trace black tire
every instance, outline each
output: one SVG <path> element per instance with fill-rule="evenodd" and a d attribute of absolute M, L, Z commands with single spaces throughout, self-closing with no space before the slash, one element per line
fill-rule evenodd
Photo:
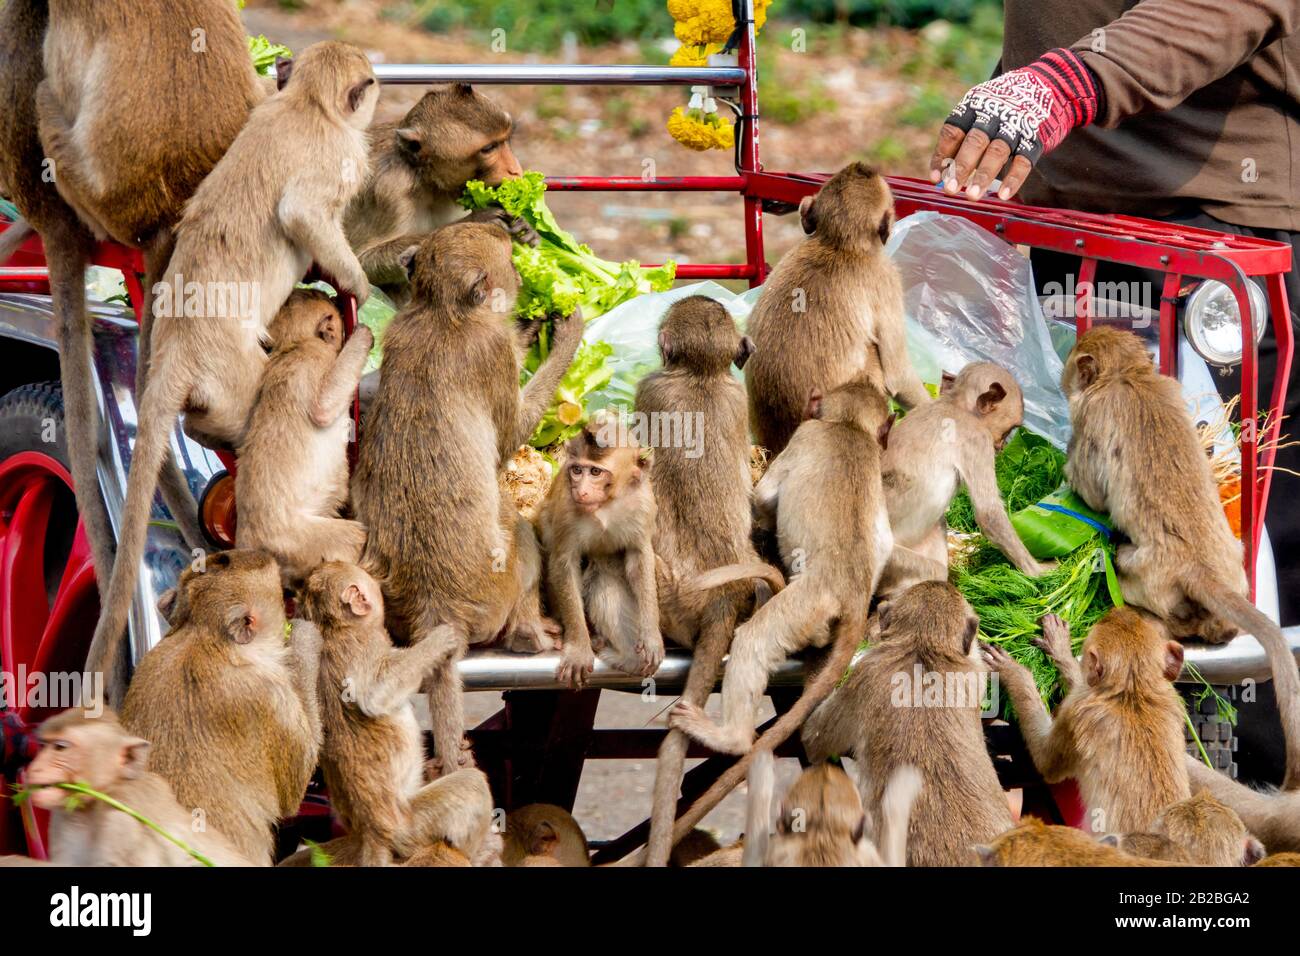
<path fill-rule="evenodd" d="M 21 386 L 0 397 L 0 462 L 22 452 L 32 451 L 46 454 L 70 470 L 70 462 L 67 449 L 61 386 L 58 382 L 40 382 Z M 74 495 L 70 488 L 59 492 L 59 500 L 52 516 L 45 548 L 45 578 L 47 597 L 52 602 L 57 592 L 76 531 L 77 513 Z"/>
<path fill-rule="evenodd" d="M 1192 724 L 1213 767 L 1233 779 L 1238 778 L 1238 766 L 1236 760 L 1239 742 L 1234 724 L 1219 717 L 1215 699 L 1211 697 L 1197 703 L 1195 690 L 1184 694 Z M 1192 734 L 1192 728 L 1185 728 L 1185 737 L 1188 753 L 1199 760 L 1204 758 Z M 1216 685 L 1213 690 L 1231 702 L 1235 702 L 1237 697 L 1237 687 L 1232 685 Z"/>

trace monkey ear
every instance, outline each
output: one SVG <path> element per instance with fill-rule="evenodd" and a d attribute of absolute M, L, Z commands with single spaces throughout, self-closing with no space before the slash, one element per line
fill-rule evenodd
<path fill-rule="evenodd" d="M 255 636 L 260 622 L 257 614 L 250 606 L 240 603 L 231 608 L 226 617 L 226 633 L 235 643 L 243 645 L 251 642 Z"/>
<path fill-rule="evenodd" d="M 973 849 L 982 866 L 987 867 L 993 867 L 997 865 L 996 860 L 996 854 L 992 847 L 986 844 L 973 845 Z"/>
<path fill-rule="evenodd" d="M 817 218 L 815 206 L 815 196 L 810 195 L 803 198 L 800 203 L 799 208 L 801 223 L 805 234 L 812 235 L 816 232 Z"/>
<path fill-rule="evenodd" d="M 137 779 L 147 771 L 147 761 L 150 745 L 149 741 L 138 737 L 128 737 L 122 741 L 119 757 L 122 777 L 126 779 Z"/>
<path fill-rule="evenodd" d="M 957 377 L 952 373 L 944 371 L 941 373 L 940 394 L 942 395 L 949 392 Z"/>
<path fill-rule="evenodd" d="M 156 603 L 156 608 L 163 617 L 170 622 L 170 616 L 176 604 L 178 596 L 178 592 L 177 588 L 169 588 L 161 594 Z"/>
<path fill-rule="evenodd" d="M 315 331 L 316 337 L 332 345 L 340 344 L 342 337 L 341 325 L 337 316 L 331 312 L 322 316 L 318 322 Z"/>
<path fill-rule="evenodd" d="M 275 63 L 276 79 L 277 91 L 284 89 L 290 78 L 293 70 L 293 60 L 285 57 L 277 57 Z"/>
<path fill-rule="evenodd" d="M 892 603 L 888 600 L 881 600 L 878 605 L 876 611 L 878 619 L 879 629 L 882 633 L 889 627 L 890 620 L 892 616 Z"/>
<path fill-rule="evenodd" d="M 891 413 L 877 429 L 877 439 L 882 451 L 887 450 L 889 437 L 896 420 L 896 414 Z"/>
<path fill-rule="evenodd" d="M 348 90 L 347 99 L 349 112 L 355 112 L 359 107 L 363 101 L 368 90 L 376 81 L 372 76 L 367 78 L 355 84 Z"/>
<path fill-rule="evenodd" d="M 821 419 L 823 400 L 824 399 L 822 391 L 815 387 L 810 390 L 805 409 L 805 419 Z"/>
<path fill-rule="evenodd" d="M 363 590 L 355 584 L 350 584 L 345 589 L 341 597 L 342 603 L 347 606 L 355 617 L 365 617 L 372 611 L 372 604 Z"/>
<path fill-rule="evenodd" d="M 986 415 L 993 411 L 1006 396 L 1006 391 L 1001 383 L 994 382 L 989 385 L 988 389 L 979 396 L 976 401 L 976 412 L 981 415 Z"/>
<path fill-rule="evenodd" d="M 1242 865 L 1247 866 L 1253 866 L 1266 856 L 1266 851 L 1262 843 L 1257 838 L 1248 835 L 1244 840 Z"/>
<path fill-rule="evenodd" d="M 490 293 L 488 272 L 480 270 L 476 274 L 466 290 L 465 301 L 473 307 L 481 306 L 487 299 Z"/>
<path fill-rule="evenodd" d="M 658 344 L 662 363 L 666 365 L 670 364 L 672 357 L 672 350 L 669 337 L 666 331 L 661 329 L 658 335 Z"/>
<path fill-rule="evenodd" d="M 892 211 L 886 211 L 878 224 L 877 231 L 880 241 L 883 245 L 887 243 L 891 233 L 894 217 Z"/>
<path fill-rule="evenodd" d="M 967 619 L 966 628 L 963 634 L 962 643 L 962 649 L 963 655 L 969 655 L 973 646 L 974 641 L 978 632 L 979 621 L 977 617 L 973 616 Z"/>
<path fill-rule="evenodd" d="M 738 369 L 743 369 L 750 357 L 757 350 L 753 341 L 749 336 L 743 336 L 741 340 L 735 357 L 733 361 Z"/>
<path fill-rule="evenodd" d="M 1170 641 L 1165 644 L 1164 675 L 1169 681 L 1176 681 L 1182 672 L 1184 659 L 1184 649 L 1182 644 L 1176 641 Z"/>
<path fill-rule="evenodd" d="M 861 841 L 865 837 L 866 823 L 866 817 L 864 813 L 857 823 L 852 833 L 851 840 L 855 844 Z"/>
<path fill-rule="evenodd" d="M 423 141 L 418 130 L 410 128 L 400 128 L 396 130 L 398 145 L 406 152 L 412 155 L 416 154 L 420 151 Z"/>
<path fill-rule="evenodd" d="M 1096 686 L 1104 676 L 1104 668 L 1101 661 L 1100 656 L 1095 647 L 1085 649 L 1082 663 L 1086 677 L 1086 681 L 1089 686 Z"/>
<path fill-rule="evenodd" d="M 411 245 L 402 251 L 399 255 L 398 260 L 405 272 L 409 280 L 413 279 L 414 267 L 415 258 L 419 250 L 419 245 Z"/>
<path fill-rule="evenodd" d="M 1107 833 L 1100 836 L 1097 841 L 1099 845 L 1119 848 L 1120 843 L 1120 839 L 1119 835 L 1112 833 Z"/>
<path fill-rule="evenodd" d="M 547 821 L 542 821 L 534 829 L 530 843 L 530 855 L 553 856 L 558 847 L 559 840 L 558 835 L 551 823 Z"/>
<path fill-rule="evenodd" d="M 1086 353 L 1078 355 L 1075 362 L 1077 372 L 1079 387 L 1083 389 L 1088 387 L 1095 382 L 1099 374 L 1099 367 L 1095 356 Z"/>

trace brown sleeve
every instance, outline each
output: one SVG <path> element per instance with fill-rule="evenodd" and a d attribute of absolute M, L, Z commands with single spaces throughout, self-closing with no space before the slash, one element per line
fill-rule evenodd
<path fill-rule="evenodd" d="M 1097 125 L 1113 128 L 1130 115 L 1172 109 L 1194 92 L 1220 78 L 1251 58 L 1257 51 L 1294 32 L 1300 25 L 1300 0 L 1142 0 L 1117 19 L 1070 46 L 1096 76 L 1102 93 Z"/>

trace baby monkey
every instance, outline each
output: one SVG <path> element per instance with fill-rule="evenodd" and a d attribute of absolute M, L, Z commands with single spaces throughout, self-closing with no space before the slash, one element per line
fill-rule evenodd
<path fill-rule="evenodd" d="M 895 545 L 882 581 L 882 591 L 895 592 L 921 580 L 947 581 L 948 571 L 945 514 L 960 485 L 968 490 L 980 530 L 1024 573 L 1036 577 L 1052 570 L 1056 562 L 1038 563 L 1023 544 L 1010 521 L 995 478 L 994 458 L 1012 432 L 1023 423 L 1023 393 L 1010 372 L 990 362 L 968 364 L 952 379 L 945 378 L 939 399 L 911 410 L 892 430 L 882 465 L 882 479 Z"/>
<path fill-rule="evenodd" d="M 546 586 L 550 611 L 559 617 L 564 629 L 564 647 L 557 679 L 580 688 L 592 672 L 595 656 L 589 622 L 601 644 L 608 643 L 616 654 L 614 663 L 620 670 L 644 676 L 653 675 L 662 661 L 665 651 L 660 631 L 652 540 L 655 526 L 655 502 L 645 465 L 648 452 L 635 446 L 614 444 L 618 422 L 611 415 L 593 420 L 567 446 L 565 463 L 552 483 L 537 519 L 539 536 L 546 558 Z"/>
<path fill-rule="evenodd" d="M 244 440 L 240 446 L 236 484 L 238 548 L 261 548 L 275 555 L 290 586 L 300 582 L 314 568 L 325 561 L 358 561 L 365 543 L 365 528 L 361 523 L 338 516 L 348 499 L 347 447 L 352 424 L 348 412 L 373 340 L 370 330 L 360 324 L 345 344 L 342 319 L 330 296 L 318 290 L 296 289 L 270 324 L 269 335 L 274 347 L 264 371 Z"/>
<path fill-rule="evenodd" d="M 1210 866 L 1251 866 L 1265 857 L 1264 847 L 1249 831 L 1236 813 L 1205 790 L 1163 809 L 1150 832 L 1123 834 L 1116 843 L 1120 849 L 1134 856 Z"/>
<path fill-rule="evenodd" d="M 442 839 L 473 858 L 491 823 L 491 798 L 484 775 L 476 769 L 464 768 L 425 785 L 423 742 L 410 699 L 443 658 L 439 640 L 426 640 L 405 648 L 394 648 L 385 629 L 380 587 L 362 568 L 342 562 L 329 562 L 312 572 L 302 597 L 306 616 L 321 629 L 322 649 L 319 682 L 324 739 L 320 762 L 334 807 L 358 844 L 358 865 L 388 865 Z"/>
<path fill-rule="evenodd" d="M 914 767 L 899 767 L 885 789 L 881 807 L 882 822 L 874 843 L 871 837 L 868 818 L 857 787 L 841 767 L 826 762 L 805 769 L 783 799 L 774 834 L 769 835 L 770 807 L 773 789 L 774 761 L 771 750 L 756 752 L 750 771 L 746 838 L 743 853 L 743 865 L 780 867 L 905 866 L 907 835 L 912 805 L 921 787 L 921 776 Z"/>
<path fill-rule="evenodd" d="M 1186 708 L 1173 685 L 1183 668 L 1183 645 L 1168 639 L 1156 621 L 1129 607 L 1114 607 L 1094 625 L 1083 646 L 1083 666 L 1073 658 L 1067 624 L 1054 614 L 1044 618 L 1041 646 L 1053 660 L 1069 693 L 1052 718 L 1048 715 L 1030 672 L 995 644 L 982 647 L 985 662 L 998 673 L 1015 706 L 1020 729 L 1037 770 L 1049 784 L 1074 776 L 1092 817 L 1090 824 L 1095 831 L 1148 831 L 1165 808 L 1191 796 L 1182 735 Z"/>

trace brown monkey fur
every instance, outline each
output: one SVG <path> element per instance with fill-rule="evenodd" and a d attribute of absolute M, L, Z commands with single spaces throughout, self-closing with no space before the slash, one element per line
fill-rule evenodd
<path fill-rule="evenodd" d="M 1300 866 L 1300 853 L 1290 852 L 1269 855 L 1254 865 L 1261 867 L 1295 867 Z"/>
<path fill-rule="evenodd" d="M 764 284 L 764 292 L 749 319 L 748 329 L 757 350 L 745 373 L 748 390 L 750 427 L 759 444 L 775 455 L 783 449 L 802 419 L 808 396 L 814 388 L 827 393 L 865 368 L 909 409 L 929 402 L 930 396 L 911 365 L 905 346 L 902 279 L 883 249 L 895 218 L 891 190 L 879 174 L 862 163 L 853 163 L 836 173 L 814 197 L 805 197 L 799 211 L 807 238 L 784 256 Z"/>
<path fill-rule="evenodd" d="M 1054 614 L 1043 618 L 1043 647 L 1056 665 L 1068 695 L 1049 717 L 1030 672 L 996 645 L 982 645 L 985 660 L 998 674 L 1015 707 L 1019 728 L 1038 771 L 1049 784 L 1075 777 L 1094 832 L 1149 830 L 1166 807 L 1191 797 L 1184 742 L 1185 705 L 1172 683 L 1181 673 L 1184 653 L 1180 643 L 1168 639 L 1159 623 L 1128 606 L 1112 608 L 1092 628 L 1082 647 L 1082 666 L 1072 656 L 1068 625 Z"/>
<path fill-rule="evenodd" d="M 995 867 L 1162 867 L 1187 866 L 1187 863 L 1134 857 L 1107 842 L 1098 840 L 1080 830 L 1071 827 L 1048 825 L 1030 816 L 1013 828 L 996 837 L 990 844 L 982 844 L 974 848 L 983 866 Z"/>
<path fill-rule="evenodd" d="M 752 745 L 757 712 L 770 675 L 785 658 L 810 646 L 827 646 L 831 622 L 845 617 L 865 623 L 874 590 L 893 545 L 880 479 L 881 445 L 890 428 L 887 399 L 865 372 L 823 395 L 815 389 L 809 400 L 809 416 L 765 472 L 755 491 L 755 509 L 765 527 L 775 529 L 782 558 L 791 575 L 790 583 L 736 630 L 723 679 L 721 725 L 708 718 L 701 706 L 682 699 L 670 711 L 669 724 L 716 752 L 741 754 Z M 844 644 L 831 650 L 842 674 L 862 636 L 842 631 Z"/>
<path fill-rule="evenodd" d="M 544 865 L 555 865 L 569 867 L 591 867 L 587 840 L 580 826 L 569 812 L 558 806 L 547 804 L 530 804 L 511 811 L 507 816 L 503 841 L 502 862 L 506 867 Z"/>
<path fill-rule="evenodd" d="M 564 627 L 563 652 L 556 679 L 578 688 L 587 682 L 596 661 L 588 621 L 601 643 L 610 646 L 616 668 L 646 677 L 654 674 L 663 660 L 664 648 L 660 631 L 654 550 L 655 500 L 642 449 L 612 441 L 611 419 L 597 417 L 568 443 L 563 463 L 537 515 L 536 526 L 544 555 L 547 606 Z"/>
<path fill-rule="evenodd" d="M 1242 546 L 1230 530 L 1211 471 L 1176 379 L 1158 374 L 1141 339 L 1130 332 L 1097 326 L 1080 337 L 1065 364 L 1061 387 L 1069 400 L 1072 428 L 1066 471 L 1068 481 L 1090 507 L 1107 513 L 1132 543 L 1120 546 L 1114 563 L 1125 601 L 1146 609 L 1162 619 L 1176 638 L 1199 637 L 1212 642 L 1226 642 L 1242 630 L 1251 632 L 1267 652 L 1286 741 L 1287 767 L 1283 790 L 1300 786 L 1300 671 L 1280 628 L 1248 601 Z"/>
<path fill-rule="evenodd" d="M 42 748 L 26 771 L 26 785 L 34 789 L 60 783 L 82 783 L 130 807 L 219 866 L 252 866 L 214 827 L 194 830 L 190 811 L 179 804 L 166 780 L 149 768 L 149 742 L 126 732 L 110 709 L 95 717 L 73 708 L 44 721 L 36 731 Z M 50 863 L 69 866 L 199 866 L 201 861 L 131 817 L 97 799 L 78 797 L 75 808 L 69 807 L 70 792 L 52 788 L 34 790 L 31 803 L 50 812 Z"/>
<path fill-rule="evenodd" d="M 323 41 L 299 53 L 283 90 L 256 106 L 236 140 L 187 205 L 155 305 L 150 374 L 140 401 L 139 426 L 130 469 L 117 560 L 88 657 L 87 670 L 114 673 L 143 551 L 154 486 L 176 415 L 184 410 L 186 431 L 212 447 L 237 443 L 242 437 L 267 358 L 261 344 L 269 323 L 313 261 L 361 301 L 368 291 L 365 275 L 343 236 L 340 221 L 346 201 L 359 187 L 367 165 L 364 132 L 379 92 L 369 60 L 355 46 Z M 205 301 L 195 308 L 172 294 L 178 283 L 207 291 Z M 250 293 L 230 310 L 230 285 Z"/>
<path fill-rule="evenodd" d="M 1265 852 L 1261 843 L 1250 834 L 1238 814 L 1203 790 L 1190 797 L 1166 807 L 1157 818 L 1150 833 L 1128 833 L 1119 837 L 1118 845 L 1121 850 L 1135 856 L 1195 864 L 1226 867 L 1252 865 L 1264 858 Z"/>
<path fill-rule="evenodd" d="M 1208 767 L 1198 759 L 1188 755 L 1186 761 L 1192 787 L 1198 790 L 1205 789 L 1217 799 L 1237 813 L 1251 833 L 1261 841 L 1268 852 L 1274 854 L 1300 851 L 1300 790 L 1282 791 L 1271 789 L 1257 790 L 1231 779 L 1226 775 Z"/>
<path fill-rule="evenodd" d="M 1013 825 L 1011 815 L 986 747 L 981 718 L 982 672 L 970 655 L 979 621 L 960 593 L 946 582 L 923 582 L 879 605 L 879 637 L 851 674 L 804 725 L 802 739 L 811 760 L 834 755 L 852 755 L 864 781 L 865 804 L 874 816 L 882 803 L 885 786 L 900 765 L 915 766 L 925 783 L 911 815 L 907 856 L 911 866 L 975 865 L 972 845 L 987 842 Z M 959 696 L 935 706 L 924 700 L 914 678 L 919 671 L 962 680 Z M 899 688 L 910 688 L 910 694 L 900 705 Z"/>
<path fill-rule="evenodd" d="M 344 345 L 343 321 L 330 296 L 318 290 L 300 289 L 293 291 L 267 330 L 274 348 L 265 367 L 244 438 L 240 444 L 236 487 L 238 548 L 263 548 L 274 555 L 291 586 L 303 580 L 312 569 L 325 561 L 359 561 L 365 540 L 365 527 L 338 514 L 348 501 L 348 443 L 352 426 L 349 411 L 374 337 L 368 328 L 360 324 Z"/>
<path fill-rule="evenodd" d="M 369 130 L 371 171 L 365 186 L 350 204 L 345 220 L 347 235 L 371 281 L 403 305 L 408 297 L 407 274 L 399 260 L 402 253 L 435 229 L 465 217 L 465 210 L 457 203 L 468 181 L 478 179 L 493 187 L 524 172 L 510 146 L 514 121 L 506 111 L 465 83 L 431 89 L 409 110 L 400 122 L 376 124 Z"/>
<path fill-rule="evenodd" d="M 879 826 L 873 838 L 858 790 L 843 768 L 829 763 L 816 764 L 804 770 L 783 799 L 773 835 L 768 833 L 774 777 L 774 760 L 770 750 L 757 754 L 750 768 L 749 799 L 744 866 L 834 867 L 847 866 L 905 866 L 910 811 L 921 787 L 920 773 L 913 767 L 899 767 L 883 794 Z"/>
<path fill-rule="evenodd" d="M 510 237 L 501 226 L 482 223 L 456 223 L 436 231 L 408 256 L 413 298 L 393 319 L 384 338 L 384 373 L 368 417 L 352 486 L 354 510 L 369 532 L 362 564 L 382 583 L 391 633 L 405 641 L 439 640 L 443 663 L 434 671 L 429 696 L 436 754 L 445 772 L 472 758 L 462 751 L 464 729 L 458 661 L 468 646 L 504 637 L 511 650 L 538 651 L 553 644 L 540 614 L 540 556 L 531 524 L 519 516 L 500 483 L 505 465 L 532 433 L 575 353 L 583 329 L 581 315 L 556 318 L 551 353 L 521 393 L 519 386 L 521 348 L 504 317 L 512 311 L 520 282 L 512 264 Z"/>
<path fill-rule="evenodd" d="M 84 275 L 95 239 L 111 238 L 146 251 L 146 299 L 170 254 L 171 232 L 185 202 L 230 145 L 261 95 L 237 11 L 227 0 L 154 0 L 141 4 L 109 4 L 96 0 L 60 0 L 52 6 L 43 0 L 8 0 L 0 11 L 0 183 L 0 192 L 12 199 L 29 225 L 42 235 L 57 323 L 67 443 L 77 504 L 92 549 L 102 601 L 106 597 L 114 550 L 112 529 L 96 478 L 99 418 L 91 368 L 91 322 L 85 307 Z M 189 541 L 200 540 L 193 500 L 169 454 L 163 474 L 164 497 Z M 144 369 L 149 351 L 149 304 L 146 300 L 137 366 Z M 196 55 L 190 29 L 203 28 L 204 52 Z M 176 130 L 185 130 L 183 148 L 176 148 Z M 21 229 L 17 224 L 5 235 L 12 243 Z"/>
<path fill-rule="evenodd" d="M 881 584 L 882 591 L 896 590 L 921 580 L 947 580 L 948 562 L 945 514 L 960 486 L 968 489 L 980 529 L 1023 572 L 1035 577 L 1053 569 L 1057 563 L 1036 561 L 1021 541 L 1009 519 L 996 482 L 993 459 L 1012 431 L 1023 423 L 1023 393 L 1010 372 L 991 362 L 967 364 L 951 381 L 946 381 L 939 398 L 909 412 L 891 431 L 882 466 L 882 477 L 895 549 Z"/>
<path fill-rule="evenodd" d="M 324 739 L 320 761 L 334 809 L 357 842 L 359 865 L 387 865 L 439 840 L 469 851 L 476 849 L 491 822 L 492 802 L 483 773 L 468 768 L 426 785 L 423 740 L 410 700 L 439 661 L 440 643 L 434 638 L 406 648 L 394 648 L 384 627 L 384 611 L 379 585 L 360 567 L 336 560 L 322 565 L 312 572 L 302 593 L 303 612 L 321 631 L 322 647 L 318 685 Z M 445 794 L 457 792 L 460 775 L 478 782 L 469 799 L 449 801 Z"/>
<path fill-rule="evenodd" d="M 175 624 L 163 640 L 142 658 L 126 697 L 121 719 L 126 729 L 152 742 L 151 765 L 172 786 L 182 807 L 197 809 L 249 859 L 262 864 L 273 862 L 275 822 L 297 811 L 317 761 L 322 734 L 316 688 L 321 639 L 315 625 L 301 620 L 287 627 L 279 567 L 264 551 L 229 551 L 207 556 L 204 571 L 188 567 L 181 575 Z"/>
<path fill-rule="evenodd" d="M 744 388 L 729 372 L 733 363 L 742 368 L 753 349 L 719 301 L 696 295 L 674 302 L 660 322 L 658 342 L 664 367 L 646 376 L 638 385 L 634 406 L 641 415 L 702 415 L 705 439 L 698 457 L 688 457 L 688 449 L 666 445 L 654 449 L 651 472 L 657 507 L 653 546 L 656 557 L 660 626 L 667 637 L 695 652 L 682 698 L 702 707 L 716 682 L 738 620 L 753 608 L 754 584 L 740 580 L 707 592 L 688 592 L 683 582 L 719 565 L 760 564 L 751 542 L 751 486 Z M 666 866 L 674 841 L 671 833 L 687 746 L 687 737 L 671 728 L 658 753 L 647 859 L 648 866 Z"/>

